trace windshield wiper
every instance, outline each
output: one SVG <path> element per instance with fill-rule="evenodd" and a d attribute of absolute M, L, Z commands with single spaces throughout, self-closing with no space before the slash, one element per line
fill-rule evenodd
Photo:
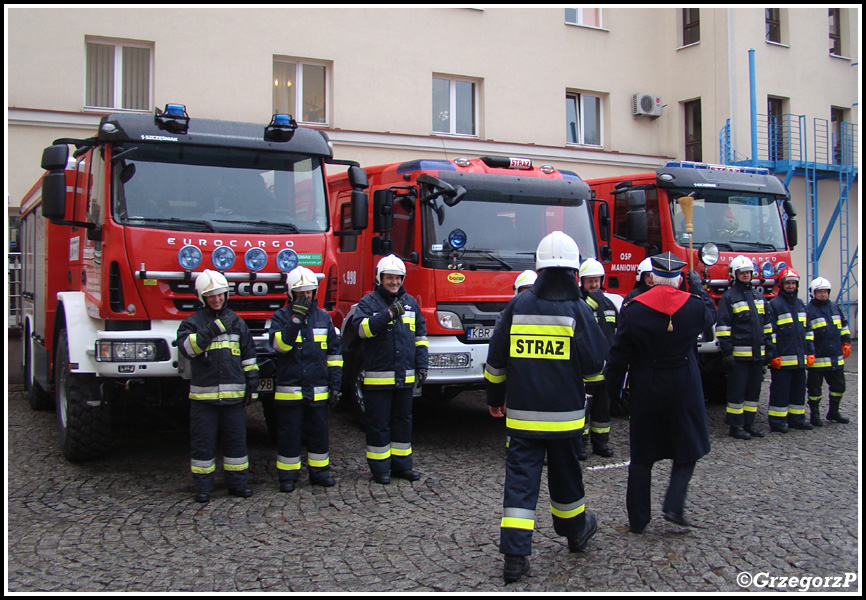
<path fill-rule="evenodd" d="M 264 221 L 256 221 L 258 222 L 217 219 L 214 219 L 215 222 L 228 223 L 243 225 L 258 226 L 270 226 L 282 228 L 294 233 L 300 233 L 299 227 L 291 223 L 284 223 Z"/>
<path fill-rule="evenodd" d="M 776 251 L 777 249 L 774 244 L 767 243 L 763 242 L 754 242 L 735 240 L 731 240 L 730 244 L 737 245 L 741 245 L 754 248 Z"/>
<path fill-rule="evenodd" d="M 134 217 L 127 217 L 126 222 L 128 224 L 140 224 L 133 221 L 141 221 L 145 225 L 152 223 L 168 223 L 188 226 L 189 225 L 193 225 L 202 226 L 211 232 L 215 232 L 216 228 L 208 220 L 197 220 L 174 218 L 176 217 L 168 218 L 144 217 L 132 216 Z"/>
<path fill-rule="evenodd" d="M 496 257 L 491 250 L 479 249 L 467 249 L 466 252 L 472 252 L 481 254 L 486 257 L 499 263 L 503 266 L 508 270 L 514 270 L 514 268 L 508 263 L 500 258 Z M 477 265 L 472 265 L 475 266 L 477 269 Z"/>

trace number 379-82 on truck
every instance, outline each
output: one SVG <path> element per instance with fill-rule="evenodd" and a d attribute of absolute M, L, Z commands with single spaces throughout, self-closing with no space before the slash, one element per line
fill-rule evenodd
<path fill-rule="evenodd" d="M 362 378 L 364 355 L 356 348 L 357 332 L 345 325 L 354 304 L 374 287 L 376 266 L 381 256 L 394 252 L 406 265 L 405 290 L 417 299 L 426 323 L 429 345 L 429 373 L 422 392 L 431 399 L 446 400 L 461 391 L 483 385 L 488 343 L 498 316 L 513 293 L 514 281 L 523 270 L 535 268 L 535 251 L 540 240 L 551 231 L 562 230 L 578 242 L 582 259 L 597 257 L 589 187 L 576 174 L 546 165 L 534 166 L 527 158 L 483 157 L 478 159 L 416 160 L 364 168 L 369 184 L 370 198 L 365 215 L 353 214 L 353 180 L 351 173 L 330 176 L 331 208 L 339 242 L 336 253 L 341 278 L 333 322 L 343 329 L 344 384 L 343 395 L 359 413 L 364 409 Z"/>
<path fill-rule="evenodd" d="M 267 342 L 267 320 L 286 303 L 286 273 L 299 264 L 311 266 L 323 281 L 321 298 L 326 307 L 336 301 L 336 268 L 328 209 L 325 164 L 333 159 L 331 145 L 323 132 L 299 127 L 289 115 L 275 115 L 268 125 L 189 118 L 184 105 L 170 105 L 152 115 L 125 113 L 103 116 L 95 136 L 85 139 L 60 139 L 43 151 L 42 167 L 48 171 L 23 199 L 21 238 L 23 265 L 24 365 L 25 381 L 33 408 L 48 408 L 56 403 L 63 455 L 73 461 L 106 454 L 115 417 L 135 418 L 143 410 L 185 408 L 190 367 L 173 345 L 180 321 L 196 310 L 195 277 L 207 268 L 223 272 L 230 284 L 229 307 L 245 320 L 255 338 L 261 376 L 260 392 L 268 418 L 268 400 L 273 401 L 273 351 Z"/>
<path fill-rule="evenodd" d="M 587 180 L 595 199 L 608 203 L 610 215 L 610 256 L 604 257 L 607 291 L 625 296 L 633 288 L 638 265 L 647 257 L 669 251 L 687 262 L 691 253 L 692 263 L 701 276 L 705 288 L 716 303 L 730 286 L 729 263 L 740 253 L 752 260 L 756 275 L 752 283 L 769 300 L 777 294 L 776 279 L 780 271 L 791 264 L 791 250 L 797 242 L 796 214 L 784 184 L 767 169 L 686 162 L 672 162 L 652 172 Z M 699 352 L 703 363 L 714 363 L 720 349 L 713 332 L 708 330 L 699 341 Z M 684 196 L 693 197 L 693 233 L 687 233 L 685 217 L 678 199 Z"/>

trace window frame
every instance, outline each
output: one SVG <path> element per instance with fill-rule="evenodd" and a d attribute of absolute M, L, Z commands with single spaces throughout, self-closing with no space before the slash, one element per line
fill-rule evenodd
<path fill-rule="evenodd" d="M 701 99 L 698 98 L 690 101 L 683 102 L 684 130 L 684 160 L 695 162 L 703 162 L 702 141 L 702 108 Z M 697 106 L 697 112 L 698 122 L 694 123 L 692 120 L 695 114 L 692 110 Z M 700 154 L 700 156 L 695 157 L 693 152 L 690 156 L 690 148 L 692 151 L 696 148 Z M 690 131 L 693 135 L 690 141 Z"/>
<path fill-rule="evenodd" d="M 431 127 L 433 135 L 440 135 L 471 138 L 480 138 L 480 80 L 470 77 L 446 75 L 439 73 L 434 73 L 431 82 Z M 472 84 L 473 113 L 472 118 L 472 133 L 463 133 L 457 132 L 457 84 L 459 82 Z M 436 115 L 432 113 L 436 110 L 435 101 L 433 97 L 433 81 L 438 80 L 449 81 L 449 131 L 436 130 Z"/>
<path fill-rule="evenodd" d="M 765 41 L 776 44 L 782 44 L 782 8 L 778 7 L 771 7 L 765 9 Z M 775 33 L 775 39 L 773 39 L 773 33 Z"/>
<path fill-rule="evenodd" d="M 829 55 L 840 57 L 844 56 L 843 52 L 842 27 L 842 8 L 828 8 L 828 36 L 831 43 L 829 50 Z"/>
<path fill-rule="evenodd" d="M 566 92 L 566 144 L 574 146 L 584 146 L 596 148 L 604 148 L 604 97 L 600 94 L 582 91 L 570 90 Z M 598 144 L 586 142 L 586 132 L 585 121 L 587 112 L 585 109 L 585 100 L 589 98 L 597 100 L 598 110 Z M 568 128 L 570 123 L 569 118 L 569 102 L 574 100 L 575 113 L 578 127 L 574 141 L 571 140 L 570 132 Z"/>
<path fill-rule="evenodd" d="M 700 8 L 682 8 L 681 16 L 682 20 L 681 26 L 682 46 L 690 46 L 699 43 L 701 38 L 700 33 Z M 691 13 L 694 17 L 694 21 L 687 21 Z M 691 39 L 696 30 L 696 39 Z M 695 11 L 693 14 L 689 11 Z"/>
<path fill-rule="evenodd" d="M 565 7 L 564 20 L 566 24 L 599 29 L 604 28 L 603 21 L 603 11 L 601 7 Z M 593 24 L 589 24 L 584 21 L 586 21 L 584 12 L 589 10 L 594 11 L 597 23 Z M 569 20 L 569 19 L 569 11 L 574 11 L 575 20 Z"/>
<path fill-rule="evenodd" d="M 107 39 L 95 37 L 85 37 L 85 52 L 84 101 L 83 106 L 85 110 L 152 112 L 154 105 L 153 93 L 154 87 L 154 44 L 151 42 L 128 40 Z M 89 86 L 88 81 L 88 74 L 91 66 L 88 57 L 88 48 L 91 44 L 111 47 L 114 49 L 113 66 L 112 106 L 104 106 L 88 103 Z M 123 52 L 125 48 L 143 49 L 148 51 L 147 108 L 131 108 L 123 106 L 124 86 L 124 75 Z"/>
<path fill-rule="evenodd" d="M 272 100 L 272 108 L 274 114 L 290 114 L 298 123 L 310 126 L 329 127 L 331 120 L 330 83 L 331 73 L 331 63 L 324 61 L 320 61 L 302 58 L 279 55 L 274 55 L 272 66 L 272 79 L 275 88 L 279 86 L 275 71 L 277 63 L 288 65 L 294 65 L 294 105 L 287 111 L 278 105 L 278 99 L 274 96 L 278 93 L 273 91 Z M 324 81 L 323 99 L 324 111 L 323 121 L 310 121 L 304 119 L 304 66 L 318 67 L 324 69 L 323 77 Z"/>

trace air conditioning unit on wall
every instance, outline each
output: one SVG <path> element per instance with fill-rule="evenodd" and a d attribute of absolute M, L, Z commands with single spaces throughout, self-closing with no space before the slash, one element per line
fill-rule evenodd
<path fill-rule="evenodd" d="M 637 93 L 633 95 L 633 116 L 648 116 L 652 118 L 656 118 L 662 116 L 662 107 L 661 98 L 657 95 L 646 93 Z"/>

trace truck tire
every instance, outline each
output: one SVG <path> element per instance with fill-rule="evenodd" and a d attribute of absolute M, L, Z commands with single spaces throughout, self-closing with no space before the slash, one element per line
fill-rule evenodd
<path fill-rule="evenodd" d="M 349 366 L 348 370 L 344 370 L 343 383 L 342 401 L 348 403 L 355 418 L 359 426 L 363 429 L 365 426 L 365 403 L 363 387 L 363 379 L 364 361 L 362 352 L 354 352 L 348 362 Z"/>
<path fill-rule="evenodd" d="M 111 430 L 110 408 L 103 403 L 95 375 L 70 373 L 67 332 L 64 328 L 59 332 L 55 365 L 55 392 L 62 453 L 68 461 L 75 462 L 102 457 L 107 453 L 110 444 Z"/>
<path fill-rule="evenodd" d="M 28 393 L 28 401 L 31 409 L 39 411 L 46 411 L 51 410 L 54 406 L 54 400 L 35 380 L 33 376 L 32 343 L 29 332 L 25 332 L 24 339 L 23 355 L 24 365 L 24 385 L 25 389 Z"/>

